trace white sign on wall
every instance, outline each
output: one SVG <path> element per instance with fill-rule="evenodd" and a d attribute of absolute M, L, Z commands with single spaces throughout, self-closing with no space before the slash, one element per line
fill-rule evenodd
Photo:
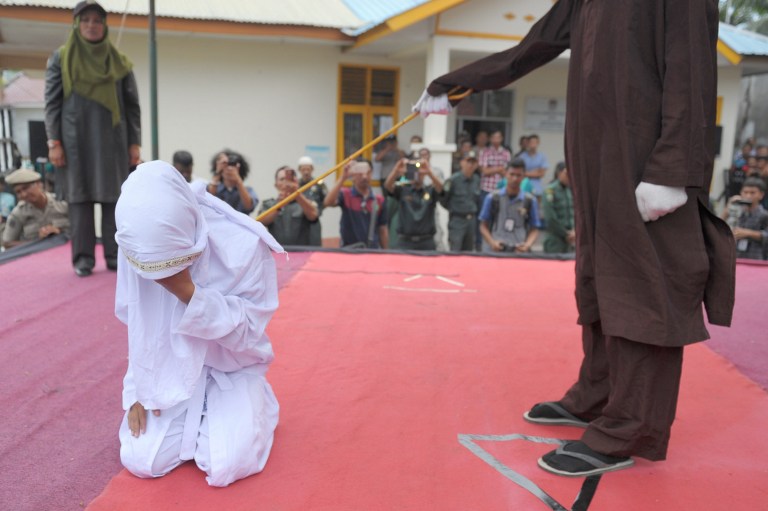
<path fill-rule="evenodd" d="M 529 132 L 541 131 L 562 132 L 565 128 L 566 102 L 564 98 L 545 98 L 527 97 L 525 103 L 525 116 L 524 129 Z"/>

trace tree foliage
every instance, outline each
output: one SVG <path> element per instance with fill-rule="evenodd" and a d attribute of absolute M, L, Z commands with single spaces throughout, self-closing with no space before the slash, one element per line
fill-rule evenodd
<path fill-rule="evenodd" d="M 768 34 L 768 0 L 719 0 L 720 21 L 736 26 L 740 26 L 747 29 L 765 34 Z"/>

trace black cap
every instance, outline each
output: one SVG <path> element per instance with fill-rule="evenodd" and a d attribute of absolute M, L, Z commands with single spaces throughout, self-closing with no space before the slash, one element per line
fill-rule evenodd
<path fill-rule="evenodd" d="M 100 4 L 93 0 L 84 0 L 79 2 L 78 2 L 74 9 L 73 14 L 73 18 L 78 16 L 84 11 L 88 9 L 93 9 L 100 13 L 103 17 L 107 18 L 107 12 Z"/>

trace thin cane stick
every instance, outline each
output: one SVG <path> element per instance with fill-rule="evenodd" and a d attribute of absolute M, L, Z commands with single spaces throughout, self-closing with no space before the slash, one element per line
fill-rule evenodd
<path fill-rule="evenodd" d="M 330 169 L 299 188 L 289 195 L 256 217 L 256 221 L 260 221 L 267 216 L 294 200 L 297 196 L 310 188 L 320 181 L 339 169 L 362 154 L 368 149 L 381 141 L 418 116 L 419 112 L 413 112 L 389 129 Z M 462 93 L 455 96 L 450 95 L 462 88 L 457 87 L 449 92 L 449 100 L 456 101 L 460 101 L 473 92 L 473 89 L 468 89 Z"/>
<path fill-rule="evenodd" d="M 119 48 L 127 16 L 127 12 L 130 0 L 126 0 L 126 2 L 123 13 L 120 26 L 117 37 L 116 41 L 115 46 Z"/>

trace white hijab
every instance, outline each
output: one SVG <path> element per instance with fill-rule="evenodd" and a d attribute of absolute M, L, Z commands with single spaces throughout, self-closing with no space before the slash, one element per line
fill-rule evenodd
<path fill-rule="evenodd" d="M 206 341 L 174 332 L 174 326 L 178 324 L 187 306 L 154 281 L 173 275 L 189 267 L 195 285 L 206 287 L 208 283 L 209 229 L 201 206 L 209 207 L 258 236 L 274 251 L 283 252 L 282 248 L 260 223 L 234 210 L 227 204 L 206 192 L 204 186 L 190 186 L 175 168 L 161 160 L 140 164 L 124 183 L 115 211 L 117 230 L 116 239 L 120 248 L 115 310 L 118 318 L 128 326 L 129 344 L 129 369 L 125 384 L 135 389 L 129 397 L 124 394 L 124 408 L 138 400 L 146 409 L 166 409 L 190 397 L 203 366 L 208 345 Z"/>

